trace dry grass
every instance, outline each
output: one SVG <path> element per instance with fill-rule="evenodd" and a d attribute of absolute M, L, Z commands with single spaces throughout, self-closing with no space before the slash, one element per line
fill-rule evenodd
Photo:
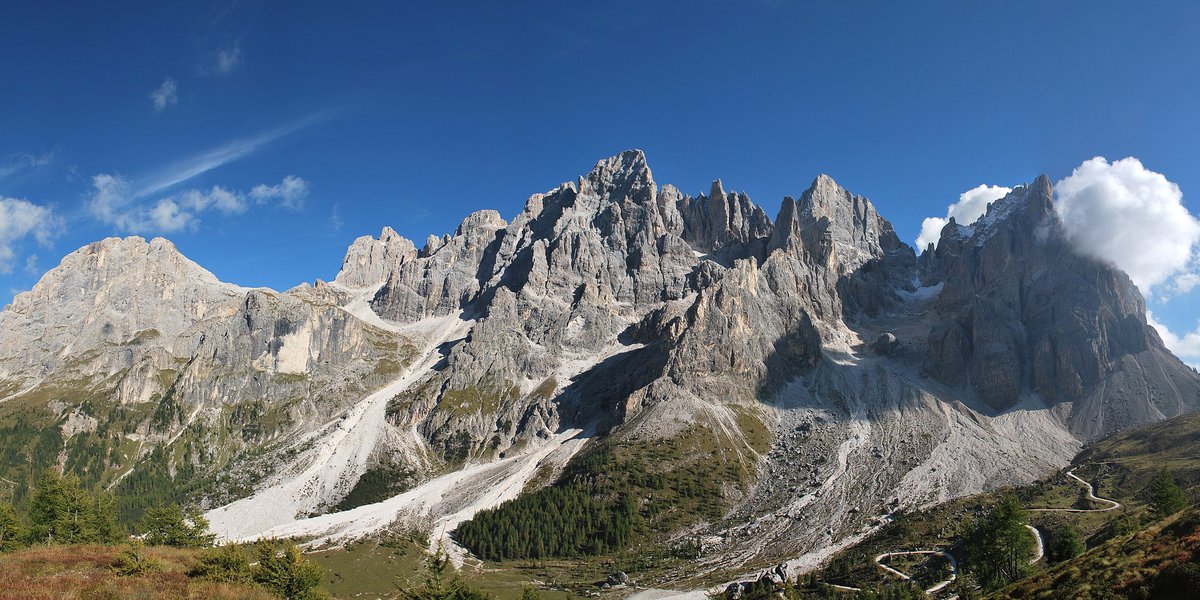
<path fill-rule="evenodd" d="M 258 600 L 275 598 L 266 591 L 252 586 L 225 584 L 190 578 L 186 575 L 195 563 L 196 551 L 167 548 L 147 548 L 147 552 L 161 564 L 161 570 L 141 576 L 122 577 L 112 569 L 121 547 L 86 545 L 37 547 L 9 554 L 0 554 L 0 600 L 58 600 L 62 599 L 101 600 L 235 599 Z"/>

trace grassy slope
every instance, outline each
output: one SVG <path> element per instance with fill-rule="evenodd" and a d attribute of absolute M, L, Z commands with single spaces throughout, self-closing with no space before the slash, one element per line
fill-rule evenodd
<path fill-rule="evenodd" d="M 1142 589 L 1149 588 L 1157 574 L 1172 561 L 1194 561 L 1200 558 L 1200 511 L 1193 508 L 1132 534 L 1114 538 L 1090 550 L 1079 557 L 1038 573 L 996 593 L 991 597 L 1003 599 L 1110 598 L 1137 597 Z"/>
<path fill-rule="evenodd" d="M 0 554 L 0 600 L 30 600 L 78 598 L 132 599 L 161 600 L 193 598 L 264 600 L 275 598 L 262 589 L 252 586 L 217 583 L 189 578 L 186 574 L 195 564 L 197 551 L 166 548 L 147 548 L 147 553 L 162 563 L 162 571 L 139 576 L 123 577 L 112 569 L 122 548 L 111 546 L 42 546 L 7 554 Z"/>

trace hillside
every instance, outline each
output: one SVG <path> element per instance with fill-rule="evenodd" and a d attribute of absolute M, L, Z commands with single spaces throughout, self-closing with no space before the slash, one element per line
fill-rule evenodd
<path fill-rule="evenodd" d="M 881 590 L 903 584 L 903 580 L 880 565 L 895 567 L 919 580 L 923 588 L 949 578 L 943 566 L 940 574 L 922 574 L 937 564 L 934 556 L 876 558 L 887 554 L 922 549 L 943 551 L 954 557 L 962 571 L 933 597 L 969 594 L 962 586 L 962 575 L 973 570 L 969 541 L 972 527 L 1007 495 L 1025 508 L 1024 524 L 1036 528 L 1045 556 L 1030 555 L 1032 561 L 1019 581 L 993 594 L 1000 598 L 1173 598 L 1177 595 L 1154 595 L 1155 585 L 1166 586 L 1175 578 L 1192 578 L 1200 551 L 1200 515 L 1195 506 L 1200 497 L 1200 418 L 1193 414 L 1119 432 L 1091 443 L 1073 460 L 1070 468 L 1026 486 L 1003 489 L 900 515 L 876 532 L 832 558 L 831 562 L 806 578 L 819 584 Z M 1166 467 L 1191 508 L 1163 519 L 1155 513 L 1153 483 Z M 1080 543 L 1078 557 L 1064 556 L 1054 546 L 1067 530 L 1075 532 Z M 1087 497 L 1088 484 L 1093 486 L 1094 498 Z M 979 579 L 971 579 L 968 585 L 973 588 Z"/>
<path fill-rule="evenodd" d="M 1110 598 L 1147 598 L 1167 600 L 1186 597 L 1200 590 L 1200 510 L 1192 508 L 1174 516 L 1152 524 L 1134 533 L 1113 538 L 1074 559 L 1038 573 L 990 596 L 997 599 Z"/>

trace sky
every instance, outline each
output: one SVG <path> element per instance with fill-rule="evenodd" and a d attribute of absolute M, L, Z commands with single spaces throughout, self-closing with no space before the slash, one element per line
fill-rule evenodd
<path fill-rule="evenodd" d="M 695 1 L 352 3 L 310 2 L 14 2 L 0 3 L 0 304 L 30 287 L 65 254 L 105 236 L 167 236 L 188 256 L 227 282 L 280 289 L 334 276 L 352 239 L 390 227 L 421 244 L 427 235 L 451 232 L 470 211 L 492 207 L 510 219 L 529 196 L 585 174 L 598 160 L 632 147 L 645 150 L 656 180 L 699 195 L 717 178 L 775 213 L 784 195 L 799 195 L 820 172 L 872 200 L 908 243 L 924 242 L 948 216 L 972 218 L 1004 191 L 1044 173 L 1059 185 L 1059 211 L 1082 251 L 1117 263 L 1137 281 L 1167 342 L 1191 363 L 1200 365 L 1200 262 L 1197 258 L 1200 204 L 1200 35 L 1200 4 L 1192 2 L 877 2 Z"/>

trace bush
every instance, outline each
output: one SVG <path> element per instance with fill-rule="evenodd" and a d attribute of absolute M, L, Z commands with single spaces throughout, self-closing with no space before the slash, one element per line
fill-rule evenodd
<path fill-rule="evenodd" d="M 240 546 L 231 544 L 207 550 L 200 554 L 197 566 L 188 575 L 219 582 L 244 584 L 252 582 L 253 575 L 249 559 L 244 549 Z"/>
<path fill-rule="evenodd" d="M 1164 569 L 1155 577 L 1151 591 L 1151 598 L 1160 599 L 1169 599 L 1193 597 L 1197 590 L 1200 590 L 1200 564 L 1191 562 L 1187 563 L 1172 563 Z"/>
<path fill-rule="evenodd" d="M 162 567 L 160 562 L 148 554 L 143 543 L 136 540 L 119 553 L 113 568 L 121 576 L 140 576 L 152 572 L 160 571 Z"/>
<path fill-rule="evenodd" d="M 274 540 L 266 540 L 255 543 L 259 563 L 253 572 L 253 581 L 288 600 L 313 600 L 326 597 L 319 589 L 323 573 L 319 567 L 304 559 L 298 547 L 292 542 L 281 542 Z"/>

